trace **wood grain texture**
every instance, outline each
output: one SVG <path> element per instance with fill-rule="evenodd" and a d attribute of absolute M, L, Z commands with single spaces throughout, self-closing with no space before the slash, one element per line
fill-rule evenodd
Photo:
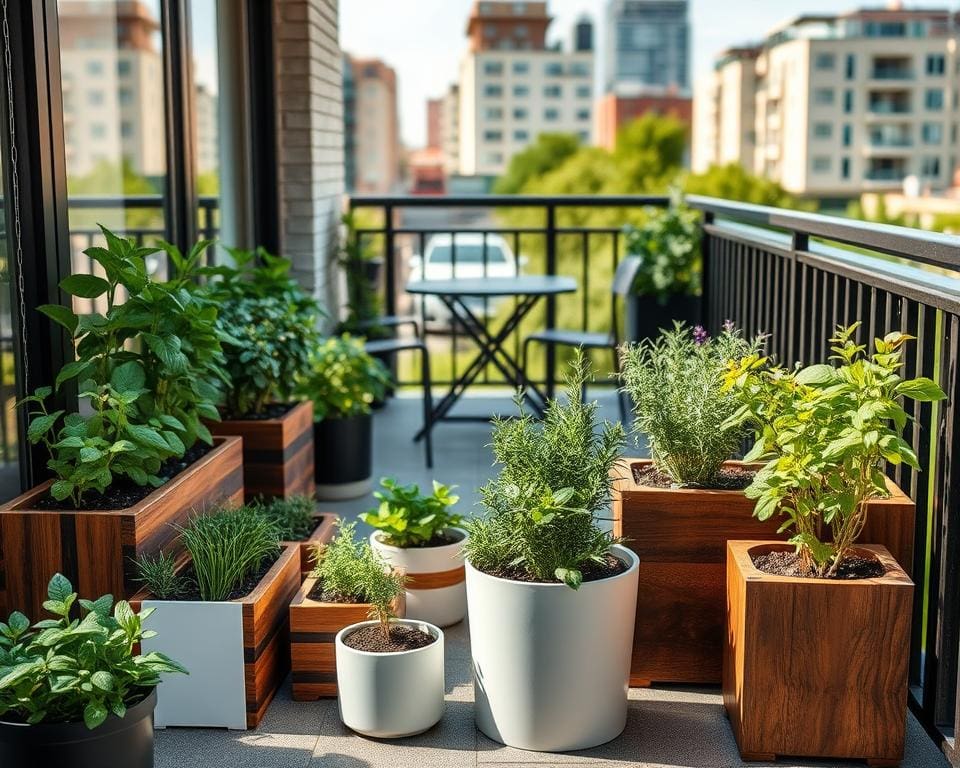
<path fill-rule="evenodd" d="M 730 540 L 785 540 L 789 535 L 776 533 L 782 521 L 778 517 L 762 522 L 752 516 L 754 503 L 740 491 L 640 487 L 633 479 L 632 467 L 649 465 L 649 460 L 623 459 L 614 469 L 613 517 L 615 535 L 622 536 L 640 559 L 637 615 L 631 670 L 631 685 L 648 685 L 654 682 L 689 684 L 720 684 L 721 678 L 725 588 L 725 543 Z M 889 479 L 890 498 L 873 501 L 861 541 L 886 546 L 909 574 L 912 560 L 915 509 L 912 501 Z"/>
<path fill-rule="evenodd" d="M 754 568 L 750 554 L 791 548 L 779 542 L 732 541 L 727 544 L 727 609 L 722 686 L 724 703 L 741 754 L 746 760 L 785 756 L 867 760 L 870 764 L 898 764 L 902 758 L 905 738 L 909 641 L 913 583 L 889 552 L 882 546 L 861 545 L 858 549 L 881 560 L 886 571 L 882 577 L 852 581 L 800 579 L 768 575 Z"/>
<path fill-rule="evenodd" d="M 465 566 L 460 566 L 451 570 L 425 573 L 413 573 L 407 572 L 405 584 L 408 590 L 426 590 L 443 588 L 456 585 L 465 581 Z"/>
<path fill-rule="evenodd" d="M 33 508 L 37 500 L 46 496 L 52 481 L 47 481 L 0 507 L 0 564 L 4 586 L 0 616 L 15 609 L 23 611 L 33 620 L 40 620 L 48 582 L 54 573 L 60 572 L 67 576 L 82 597 L 95 598 L 108 592 L 118 598 L 131 596 L 136 590 L 134 558 L 162 550 L 177 551 L 175 525 L 184 525 L 191 515 L 212 510 L 223 505 L 240 505 L 243 499 L 242 447 L 240 438 L 220 438 L 206 455 L 132 507 L 119 510 L 87 511 L 38 510 Z"/>
<path fill-rule="evenodd" d="M 310 536 L 305 540 L 297 542 L 284 542 L 298 545 L 300 554 L 300 570 L 303 579 L 313 570 L 313 549 L 319 545 L 328 543 L 334 538 L 339 517 L 336 513 L 319 509 L 314 515 L 317 524 Z"/>
<path fill-rule="evenodd" d="M 233 435 L 243 438 L 244 478 L 246 500 L 251 501 L 260 496 L 267 498 L 287 498 L 298 495 L 312 496 L 315 490 L 314 471 L 313 402 L 306 401 L 297 404 L 278 419 L 248 420 L 228 420 L 207 423 L 213 435 Z"/>
<path fill-rule="evenodd" d="M 368 620 L 371 605 L 363 604 L 329 603 L 313 600 L 308 596 L 318 581 L 312 577 L 305 580 L 289 605 L 290 627 L 290 649 L 292 668 L 292 694 L 295 701 L 311 701 L 324 697 L 337 696 L 335 652 L 335 637 L 340 630 L 351 624 Z M 405 616 L 405 605 L 401 597 L 395 611 L 398 617 Z"/>

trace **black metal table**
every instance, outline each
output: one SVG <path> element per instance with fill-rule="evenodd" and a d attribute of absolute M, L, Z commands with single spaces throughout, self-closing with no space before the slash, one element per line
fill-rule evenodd
<path fill-rule="evenodd" d="M 541 298 L 575 292 L 578 284 L 572 277 L 525 275 L 514 277 L 486 277 L 412 281 L 405 288 L 411 294 L 436 296 L 449 310 L 452 318 L 461 320 L 468 335 L 476 342 L 480 351 L 432 410 L 431 423 L 458 418 L 449 416 L 451 409 L 488 363 L 495 365 L 510 383 L 518 388 L 522 387 L 530 403 L 540 412 L 547 398 L 526 377 L 520 365 L 506 349 L 504 342 Z M 467 300 L 479 298 L 491 299 L 509 297 L 517 299 L 510 315 L 498 330 L 493 331 L 475 315 Z M 423 428 L 415 437 L 418 441 L 425 433 Z M 531 387 L 539 400 L 529 396 Z"/>

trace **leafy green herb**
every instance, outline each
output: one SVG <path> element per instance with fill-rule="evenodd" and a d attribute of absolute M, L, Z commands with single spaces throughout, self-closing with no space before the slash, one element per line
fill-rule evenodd
<path fill-rule="evenodd" d="M 904 397 L 924 402 L 942 400 L 945 393 L 928 378 L 904 380 L 900 375 L 903 345 L 914 338 L 896 331 L 874 341 L 874 353 L 868 356 L 854 338 L 858 324 L 838 328 L 831 340 L 836 366 L 821 364 L 790 370 L 772 366 L 767 358 L 753 354 L 730 366 L 726 384 L 742 401 L 742 407 L 728 419 L 727 426 L 738 431 L 744 423 L 758 430 L 756 443 L 746 459 L 767 461 L 745 493 L 757 501 L 753 515 L 764 521 L 779 513 L 787 518 L 780 530 L 794 530 L 790 542 L 796 545 L 802 564 L 820 576 L 833 576 L 850 553 L 866 521 L 869 501 L 888 496 L 884 467 L 903 463 L 919 471 L 919 461 L 911 446 L 901 437 L 909 418 L 902 405 Z"/>
<path fill-rule="evenodd" d="M 343 243 L 339 255 L 338 262 L 344 273 L 347 292 L 347 317 L 339 327 L 343 331 L 371 338 L 381 338 L 389 336 L 389 329 L 377 326 L 372 323 L 381 315 L 381 302 L 375 286 L 369 278 L 368 269 L 370 263 L 382 249 L 383 239 L 382 235 L 369 235 L 362 238 L 358 236 L 358 218 L 362 218 L 359 211 L 352 211 L 342 216 L 341 221 L 344 231 Z M 375 222 L 360 222 L 365 228 L 377 226 Z"/>
<path fill-rule="evenodd" d="M 687 208 L 678 199 L 669 208 L 650 210 L 646 222 L 638 228 L 627 228 L 626 233 L 627 254 L 640 256 L 641 264 L 633 286 L 634 293 L 645 296 L 655 296 L 660 303 L 664 303 L 673 295 L 699 295 L 701 291 L 702 265 L 700 246 L 700 225 L 698 213 Z"/>
<path fill-rule="evenodd" d="M 383 397 L 390 382 L 390 375 L 382 363 L 365 352 L 362 340 L 345 334 L 341 336 L 328 338 L 317 350 L 313 358 L 311 368 L 300 384 L 299 394 L 313 401 L 315 421 L 327 418 L 344 418 L 370 413 L 372 403 Z"/>
<path fill-rule="evenodd" d="M 461 516 L 450 511 L 460 498 L 452 493 L 453 488 L 441 484 L 434 480 L 432 495 L 423 495 L 416 484 L 400 485 L 394 478 L 385 478 L 380 481 L 384 491 L 375 491 L 374 496 L 380 502 L 377 508 L 361 514 L 359 519 L 382 532 L 383 543 L 402 548 L 427 544 L 446 529 L 460 525 Z"/>
<path fill-rule="evenodd" d="M 145 585 L 149 591 L 155 598 L 163 600 L 171 600 L 176 599 L 185 593 L 189 587 L 189 581 L 182 575 L 177 573 L 175 557 L 163 552 L 159 552 L 152 556 L 145 556 L 134 561 L 138 572 L 138 581 Z"/>
<path fill-rule="evenodd" d="M 150 609 L 135 614 L 125 600 L 114 604 L 112 595 L 105 595 L 94 601 L 80 599 L 82 619 L 69 618 L 78 597 L 68 580 L 58 572 L 50 581 L 44 608 L 57 618 L 40 621 L 31 627 L 29 619 L 20 612 L 11 613 L 6 623 L 0 622 L 0 717 L 30 724 L 76 722 L 83 721 L 90 730 L 103 724 L 110 713 L 123 718 L 128 707 L 138 703 L 160 682 L 162 673 L 187 672 L 181 665 L 160 653 L 136 655 L 133 647 L 156 633 L 143 630 L 141 622 L 150 614 Z"/>
<path fill-rule="evenodd" d="M 589 375 L 589 365 L 581 349 L 577 351 L 567 382 L 565 400 L 551 400 L 541 421 L 526 413 L 515 419 L 494 419 L 492 447 L 496 463 L 501 466 L 499 475 L 480 490 L 487 514 L 464 523 L 470 535 L 464 549 L 471 565 L 483 571 L 520 569 L 539 581 L 561 581 L 575 589 L 581 584 L 583 566 L 590 562 L 602 562 L 615 539 L 598 526 L 597 513 L 610 503 L 610 473 L 624 438 L 622 425 L 597 420 L 597 403 L 584 403 L 582 389 Z M 518 396 L 517 405 L 522 414 L 522 401 Z"/>
<path fill-rule="evenodd" d="M 312 497 L 306 496 L 295 496 L 288 499 L 277 498 L 267 501 L 260 501 L 256 503 L 262 514 L 268 518 L 276 528 L 281 541 L 301 541 L 307 539 L 316 527 L 317 521 L 315 517 L 316 509 L 316 503 Z"/>

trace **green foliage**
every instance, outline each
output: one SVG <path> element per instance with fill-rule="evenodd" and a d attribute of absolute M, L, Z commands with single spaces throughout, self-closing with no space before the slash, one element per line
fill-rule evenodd
<path fill-rule="evenodd" d="M 370 413 L 372 403 L 383 398 L 390 383 L 390 374 L 382 363 L 365 352 L 362 340 L 345 334 L 327 338 L 314 353 L 311 367 L 299 385 L 299 394 L 314 403 L 314 419 L 318 421 L 328 418 L 343 418 Z"/>
<path fill-rule="evenodd" d="M 624 125 L 617 134 L 614 155 L 621 189 L 638 192 L 656 189 L 667 189 L 673 182 L 678 170 L 683 166 L 687 143 L 687 127 L 677 118 L 649 113 Z"/>
<path fill-rule="evenodd" d="M 459 500 L 459 496 L 452 494 L 453 487 L 445 486 L 434 480 L 432 485 L 433 491 L 430 495 L 421 494 L 417 484 L 401 485 L 392 478 L 385 478 L 380 481 L 384 491 L 375 492 L 374 496 L 379 502 L 378 507 L 360 515 L 362 521 L 381 531 L 383 542 L 389 545 L 403 548 L 427 544 L 446 529 L 459 525 L 462 519 L 460 515 L 452 512 L 452 508 Z"/>
<path fill-rule="evenodd" d="M 536 141 L 520 152 L 513 155 L 505 174 L 497 179 L 493 187 L 493 192 L 499 194 L 517 194 L 524 190 L 528 182 L 557 168 L 577 152 L 580 146 L 579 140 L 574 134 L 556 133 L 542 133 L 537 136 Z"/>
<path fill-rule="evenodd" d="M 220 307 L 217 323 L 223 344 L 228 382 L 224 388 L 225 411 L 234 418 L 260 414 L 271 403 L 288 401 L 295 390 L 299 379 L 309 366 L 310 353 L 320 342 L 318 323 L 322 313 L 320 306 L 290 275 L 291 260 L 269 254 L 264 248 L 255 250 L 227 249 L 235 263 L 203 269 L 202 273 L 212 277 L 204 293 Z"/>
<path fill-rule="evenodd" d="M 700 244 L 701 232 L 699 214 L 689 209 L 677 200 L 669 208 L 651 211 L 646 221 L 638 227 L 628 227 L 626 231 L 627 254 L 640 256 L 641 262 L 633 287 L 634 294 L 654 297 L 663 304 L 673 295 L 701 295 L 702 266 Z"/>
<path fill-rule="evenodd" d="M 347 317 L 340 325 L 340 330 L 372 338 L 388 337 L 389 330 L 369 325 L 381 315 L 381 303 L 377 288 L 368 277 L 368 265 L 382 250 L 382 235 L 360 237 L 357 226 L 365 229 L 373 227 L 373 222 L 368 221 L 365 208 L 344 214 L 341 220 L 344 230 L 344 238 L 337 261 L 344 272 L 347 292 Z"/>
<path fill-rule="evenodd" d="M 100 726 L 111 712 L 122 719 L 127 708 L 139 702 L 160 682 L 162 673 L 186 672 L 182 666 L 160 653 L 134 655 L 134 648 L 142 640 L 156 634 L 142 629 L 141 622 L 151 613 L 148 609 L 135 614 L 125 600 L 114 604 L 112 595 L 105 595 L 94 601 L 80 599 L 82 618 L 69 618 L 78 597 L 68 580 L 58 572 L 50 581 L 44 608 L 57 618 L 39 621 L 32 628 L 28 618 L 19 612 L 11 613 L 6 624 L 0 621 L 0 715 L 4 720 L 32 724 L 47 723 L 84 722 L 89 730 Z"/>
<path fill-rule="evenodd" d="M 501 467 L 499 475 L 480 490 L 487 513 L 464 524 L 470 534 L 464 550 L 472 565 L 480 570 L 519 569 L 540 581 L 559 580 L 577 589 L 585 563 L 602 561 L 614 539 L 598 527 L 596 514 L 610 503 L 610 473 L 624 438 L 621 424 L 598 423 L 596 402 L 584 403 L 582 389 L 590 370 L 582 351 L 578 351 L 567 378 L 566 401 L 558 399 L 549 402 L 542 421 L 522 412 L 518 418 L 493 420 L 492 447 L 496 463 Z"/>
<path fill-rule="evenodd" d="M 188 580 L 176 571 L 176 561 L 174 557 L 161 551 L 152 556 L 147 555 L 134 561 L 138 572 L 137 580 L 146 586 L 150 593 L 158 599 L 164 600 L 177 598 L 188 590 L 189 586 Z"/>
<path fill-rule="evenodd" d="M 213 514 L 196 516 L 179 531 L 184 545 L 191 556 L 196 584 L 202 600 L 207 601 L 227 600 L 234 591 L 269 558 L 277 555 L 280 549 L 280 537 L 275 524 L 255 507 L 246 506 L 238 509 L 224 509 Z"/>
<path fill-rule="evenodd" d="M 360 541 L 356 540 L 356 522 L 338 522 L 338 535 L 328 544 L 317 547 L 315 554 L 315 567 L 310 575 L 319 580 L 325 596 L 340 602 L 357 603 L 369 603 L 371 607 L 370 616 L 379 622 L 386 635 L 390 619 L 394 617 L 394 606 L 404 591 L 404 575 L 391 568 L 372 548 L 367 540 Z"/>
<path fill-rule="evenodd" d="M 262 514 L 270 520 L 277 530 L 279 539 L 283 541 L 301 541 L 307 539 L 316 526 L 316 520 L 314 516 L 316 509 L 316 503 L 312 497 L 302 495 L 286 499 L 280 498 L 257 502 L 257 506 Z"/>
<path fill-rule="evenodd" d="M 645 434 L 649 442 L 654 466 L 669 475 L 677 486 L 709 486 L 715 483 L 724 462 L 736 452 L 746 434 L 746 429 L 721 429 L 727 420 L 736 413 L 740 405 L 736 395 L 724 386 L 724 376 L 730 363 L 759 352 L 762 339 L 747 342 L 731 324 L 726 324 L 720 336 L 707 338 L 701 327 L 691 331 L 678 322 L 672 331 L 664 331 L 658 339 L 622 347 L 622 381 L 635 409 L 635 431 Z"/>
<path fill-rule="evenodd" d="M 831 339 L 836 365 L 818 364 L 789 371 L 771 366 L 769 360 L 754 354 L 731 366 L 726 383 L 742 402 L 742 406 L 728 421 L 729 427 L 739 430 L 744 423 L 757 429 L 757 440 L 747 459 L 767 461 L 746 492 L 757 501 L 754 514 L 763 521 L 778 513 L 787 517 L 781 530 L 790 530 L 803 563 L 820 576 L 834 576 L 863 529 L 870 500 L 887 496 L 884 466 L 903 463 L 919 471 L 919 461 L 911 446 L 900 437 L 909 419 L 901 403 L 905 397 L 924 402 L 942 400 L 945 393 L 928 378 L 901 379 L 902 346 L 913 337 L 895 331 L 873 341 L 875 352 L 867 357 L 864 346 L 854 342 L 857 325 L 838 329 Z M 832 534 L 826 541 L 825 528 Z"/>
<path fill-rule="evenodd" d="M 705 173 L 688 175 L 683 182 L 683 190 L 685 194 L 702 195 L 723 198 L 729 200 L 799 210 L 816 210 L 816 205 L 809 201 L 802 201 L 790 194 L 777 183 L 766 178 L 750 174 L 738 162 L 720 166 L 712 166 Z"/>
<path fill-rule="evenodd" d="M 59 286 L 71 296 L 98 300 L 106 311 L 78 315 L 63 305 L 44 305 L 38 309 L 67 330 L 76 342 L 76 361 L 66 364 L 55 379 L 58 389 L 71 380 L 78 382 L 79 397 L 89 403 L 89 414 L 49 411 L 45 403 L 53 392 L 43 387 L 22 402 L 32 405 L 28 435 L 31 444 L 43 443 L 51 454 L 48 466 L 58 477 L 50 492 L 57 500 L 69 499 L 79 509 L 86 494 L 106 490 L 117 476 L 125 476 L 138 485 L 161 485 L 165 480 L 157 474 L 166 458 L 182 456 L 198 439 L 212 445 L 212 438 L 201 418 L 218 419 L 214 381 L 223 377 L 222 354 L 216 327 L 217 308 L 196 293 L 194 281 L 209 241 L 200 241 L 186 257 L 165 244 L 176 277 L 166 283 L 153 282 L 147 274 L 144 258 L 156 252 L 102 229 L 108 246 L 88 248 L 84 253 L 103 267 L 104 276 L 77 274 L 66 277 Z"/>

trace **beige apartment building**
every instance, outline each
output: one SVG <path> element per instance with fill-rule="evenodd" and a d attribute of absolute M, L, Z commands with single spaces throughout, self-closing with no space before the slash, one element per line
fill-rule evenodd
<path fill-rule="evenodd" d="M 444 159 L 444 171 L 447 176 L 453 175 L 459 172 L 459 157 L 460 135 L 459 129 L 460 109 L 459 84 L 451 84 L 441 100 L 440 128 L 441 138 L 441 147 Z"/>
<path fill-rule="evenodd" d="M 463 175 L 495 176 L 504 172 L 512 156 L 525 148 L 543 132 L 563 132 L 577 134 L 585 144 L 589 142 L 592 123 L 592 105 L 594 54 L 591 35 L 576 35 L 570 51 L 546 47 L 545 36 L 550 20 L 545 2 L 481 2 L 474 3 L 467 30 L 469 48 L 461 64 L 459 83 L 459 173 Z"/>
<path fill-rule="evenodd" d="M 699 173 L 714 164 L 739 163 L 752 172 L 777 181 L 788 191 L 807 197 L 848 199 L 870 191 L 899 190 L 908 178 L 915 177 L 921 188 L 939 189 L 950 185 L 957 162 L 958 71 L 956 17 L 945 10 L 905 9 L 895 6 L 881 9 L 863 9 L 841 15 L 801 16 L 772 31 L 762 44 L 724 51 L 709 78 L 695 88 L 692 168 Z"/>

